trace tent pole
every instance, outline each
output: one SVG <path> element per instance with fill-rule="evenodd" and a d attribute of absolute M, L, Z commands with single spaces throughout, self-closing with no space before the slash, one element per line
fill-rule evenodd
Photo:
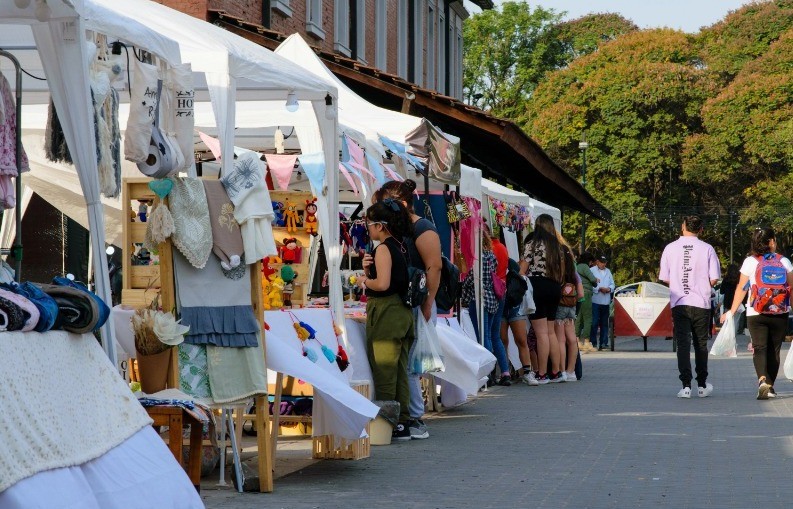
<path fill-rule="evenodd" d="M 21 152 L 22 154 L 22 128 L 21 124 L 22 114 L 22 74 L 19 62 L 13 54 L 0 49 L 0 55 L 10 59 L 15 68 L 16 80 L 15 98 L 16 102 L 16 157 L 17 175 L 15 179 L 15 191 L 16 195 L 15 214 L 16 229 L 14 242 L 10 252 L 14 256 L 15 262 L 15 273 L 14 277 L 16 282 L 21 282 L 22 252 L 22 241 L 21 243 L 22 231 L 21 225 L 22 217 L 22 187 L 21 183 L 22 163 Z"/>

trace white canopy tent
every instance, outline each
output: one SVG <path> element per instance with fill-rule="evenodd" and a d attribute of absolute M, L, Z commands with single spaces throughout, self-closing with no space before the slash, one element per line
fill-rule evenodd
<path fill-rule="evenodd" d="M 144 48 L 170 64 L 180 64 L 178 46 L 173 40 L 150 29 L 138 21 L 136 17 L 116 13 L 104 3 L 93 0 L 75 0 L 67 2 L 62 0 L 49 2 L 46 6 L 49 11 L 38 13 L 43 22 L 36 18 L 36 5 L 33 1 L 26 9 L 19 9 L 14 2 L 0 2 L 0 47 L 12 50 L 26 40 L 26 50 L 35 48 L 47 78 L 46 87 L 59 113 L 65 139 L 70 147 L 86 206 L 91 242 L 97 294 L 109 303 L 111 296 L 105 249 L 105 235 L 103 207 L 99 195 L 98 173 L 93 125 L 93 110 L 87 69 L 89 65 L 86 44 L 86 31 L 90 30 L 109 35 L 131 45 Z M 116 362 L 115 342 L 111 323 L 106 323 L 102 330 L 103 346 L 112 362 Z"/>

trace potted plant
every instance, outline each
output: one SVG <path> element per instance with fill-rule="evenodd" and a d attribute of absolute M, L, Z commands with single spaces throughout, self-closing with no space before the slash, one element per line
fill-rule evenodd
<path fill-rule="evenodd" d="M 141 389 L 144 393 L 151 394 L 166 388 L 167 376 L 171 349 L 183 342 L 184 336 L 189 330 L 189 326 L 181 325 L 172 313 L 160 311 L 157 298 L 149 307 L 137 310 L 131 319 L 134 336 L 141 385 Z"/>

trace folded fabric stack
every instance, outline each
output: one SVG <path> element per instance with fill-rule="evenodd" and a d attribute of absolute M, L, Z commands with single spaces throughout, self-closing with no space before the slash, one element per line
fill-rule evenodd
<path fill-rule="evenodd" d="M 29 331 L 44 332 L 55 329 L 61 329 L 80 334 L 92 332 L 100 328 L 109 317 L 109 308 L 100 298 L 81 284 L 62 277 L 55 277 L 52 284 L 22 283 L 0 283 L 0 331 Z"/>

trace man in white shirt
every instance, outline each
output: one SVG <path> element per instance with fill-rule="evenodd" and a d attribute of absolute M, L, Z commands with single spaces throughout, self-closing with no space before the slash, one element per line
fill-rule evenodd
<path fill-rule="evenodd" d="M 590 333 L 590 340 L 593 347 L 597 347 L 598 351 L 608 348 L 610 304 L 612 299 L 612 295 L 615 290 L 615 285 L 613 277 L 610 271 L 606 266 L 608 260 L 605 256 L 601 256 L 596 259 L 595 264 L 590 270 L 597 280 L 597 285 L 593 291 L 592 304 L 592 325 Z M 598 341 L 598 329 L 600 329 L 599 342 Z"/>

